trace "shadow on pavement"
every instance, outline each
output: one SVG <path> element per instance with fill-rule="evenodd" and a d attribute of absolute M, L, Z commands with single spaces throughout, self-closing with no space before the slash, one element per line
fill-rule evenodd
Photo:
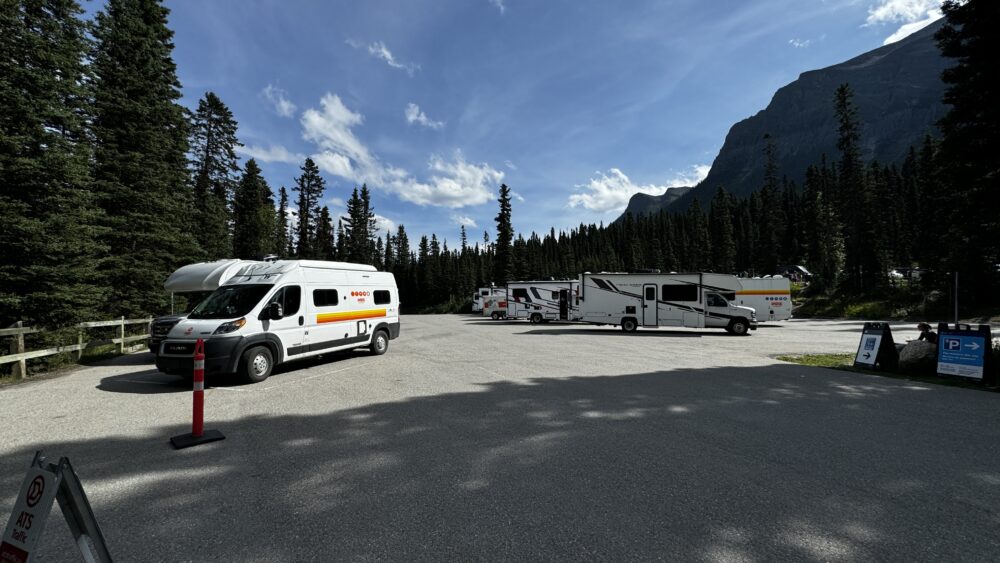
<path fill-rule="evenodd" d="M 668 338 L 677 337 L 686 338 L 717 337 L 735 337 L 721 329 L 708 331 L 676 330 L 666 330 L 662 329 L 648 330 L 640 329 L 629 334 L 618 328 L 590 328 L 585 325 L 577 325 L 576 327 L 556 328 L 550 329 L 540 328 L 518 333 L 518 335 L 571 335 L 594 336 L 618 336 L 630 338 L 641 337 L 657 337 Z"/>
<path fill-rule="evenodd" d="M 120 560 L 678 560 L 991 560 L 1000 552 L 996 508 L 1000 503 L 1000 400 L 992 395 L 791 365 L 668 371 L 619 376 L 554 378 L 489 383 L 474 391 L 427 396 L 315 414 L 280 414 L 263 401 L 244 418 L 211 424 L 227 436 L 225 441 L 174 452 L 166 438 L 187 431 L 183 425 L 160 425 L 140 435 L 96 436 L 89 440 L 32 444 L 0 455 L 0 487 L 7 510 L 35 449 L 70 457 L 89 494 L 114 556 Z M 39 555 L 46 560 L 65 558 L 74 548 L 61 518 L 52 517 Z"/>

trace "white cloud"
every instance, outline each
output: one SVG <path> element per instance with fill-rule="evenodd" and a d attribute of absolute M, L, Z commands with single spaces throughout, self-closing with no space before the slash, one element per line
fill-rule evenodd
<path fill-rule="evenodd" d="M 417 104 L 413 103 L 409 103 L 405 110 L 404 114 L 408 123 L 410 124 L 417 123 L 425 127 L 438 130 L 444 127 L 445 123 L 442 121 L 438 121 L 432 120 L 421 110 Z"/>
<path fill-rule="evenodd" d="M 619 212 L 626 207 L 630 198 L 637 193 L 643 193 L 651 195 L 662 195 L 669 187 L 692 186 L 704 179 L 710 169 L 710 165 L 694 165 L 689 171 L 678 174 L 661 185 L 650 184 L 646 185 L 635 184 L 620 169 L 612 168 L 606 173 L 599 173 L 586 184 L 576 186 L 585 190 L 585 192 L 571 195 L 568 201 L 570 207 L 583 207 L 589 210 L 603 213 L 612 212 Z"/>
<path fill-rule="evenodd" d="M 364 183 L 391 193 L 403 200 L 418 204 L 454 208 L 482 204 L 492 199 L 492 192 L 504 177 L 504 173 L 485 163 L 477 164 L 467 162 L 460 150 L 449 160 L 433 154 L 428 161 L 429 178 L 422 182 L 407 170 L 384 163 L 355 135 L 353 128 L 363 123 L 363 116 L 350 110 L 337 95 L 328 93 L 321 100 L 319 109 L 311 108 L 302 113 L 303 138 L 316 144 L 318 151 L 312 156 L 322 170 L 358 183 Z"/>
<path fill-rule="evenodd" d="M 506 9 L 505 0 L 489 0 L 489 2 L 499 10 L 501 14 L 504 14 Z"/>
<path fill-rule="evenodd" d="M 510 193 L 512 197 L 520 202 L 524 202 L 526 200 L 519 193 L 513 190 L 512 189 Z"/>
<path fill-rule="evenodd" d="M 405 71 L 411 78 L 417 70 L 420 70 L 420 65 L 415 63 L 403 63 L 399 61 L 382 41 L 376 41 L 366 46 L 362 43 L 354 39 L 348 39 L 344 42 L 353 48 L 358 49 L 365 48 L 370 55 L 383 61 L 393 68 Z"/>
<path fill-rule="evenodd" d="M 296 105 L 287 99 L 287 92 L 282 89 L 278 88 L 271 84 L 267 84 L 269 85 L 263 89 L 261 93 L 273 106 L 277 114 L 283 117 L 293 117 L 296 109 Z"/>
<path fill-rule="evenodd" d="M 517 167 L 512 161 L 508 160 L 504 160 L 504 165 L 508 168 L 512 170 L 517 170 Z"/>
<path fill-rule="evenodd" d="M 889 44 L 900 40 L 932 23 L 943 16 L 940 8 L 941 0 L 881 0 L 877 5 L 869 7 L 865 26 L 892 23 L 903 23 L 896 31 L 884 40 L 883 45 Z"/>
<path fill-rule="evenodd" d="M 796 48 L 805 48 L 809 46 L 812 41 L 808 39 L 804 40 L 796 38 L 793 38 L 788 41 L 789 44 Z"/>
<path fill-rule="evenodd" d="M 294 164 L 301 164 L 307 158 L 301 154 L 291 152 L 281 145 L 271 145 L 264 147 L 253 145 L 237 146 L 235 150 L 239 153 L 262 162 L 278 162 Z"/>
<path fill-rule="evenodd" d="M 457 215 L 457 214 L 451 216 L 452 221 L 457 224 L 463 226 L 475 228 L 479 228 L 475 220 L 467 216 Z"/>
<path fill-rule="evenodd" d="M 396 228 L 396 223 L 392 220 L 386 217 L 377 214 L 375 215 L 376 227 L 377 233 L 383 233 L 386 231 L 394 231 Z"/>

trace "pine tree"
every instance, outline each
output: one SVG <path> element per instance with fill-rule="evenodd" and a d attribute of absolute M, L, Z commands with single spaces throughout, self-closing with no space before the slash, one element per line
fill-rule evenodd
<path fill-rule="evenodd" d="M 736 255 L 733 226 L 733 212 L 730 202 L 730 195 L 720 186 L 711 202 L 709 222 L 710 236 L 712 251 L 712 267 L 714 271 L 722 273 L 733 273 L 736 269 L 735 259 Z"/>
<path fill-rule="evenodd" d="M 360 190 L 354 189 L 351 197 L 347 203 L 347 216 L 345 222 L 346 233 L 348 238 L 347 245 L 348 261 L 356 263 L 367 264 L 372 264 L 375 245 L 376 223 L 375 214 L 370 202 L 370 193 L 367 186 L 363 184 Z"/>
<path fill-rule="evenodd" d="M 465 226 L 463 223 L 460 227 L 460 242 L 462 253 L 466 252 L 467 248 L 467 236 Z"/>
<path fill-rule="evenodd" d="M 3 214 L 0 224 L 0 328 L 20 319 L 33 326 L 61 327 L 96 318 L 104 294 L 95 268 L 107 249 L 99 243 L 101 216 L 91 194 L 90 147 L 87 125 L 90 113 L 89 70 L 84 64 L 87 47 L 85 23 L 78 18 L 82 11 L 74 0 L 46 0 L 42 1 L 7 1 L 0 10 L 0 208 Z"/>
<path fill-rule="evenodd" d="M 234 195 L 233 208 L 234 253 L 237 258 L 250 259 L 258 259 L 277 251 L 279 242 L 274 235 L 277 230 L 272 192 L 261 174 L 261 170 L 254 159 L 249 159 L 245 165 L 243 174 L 239 181 Z"/>
<path fill-rule="evenodd" d="M 317 258 L 316 243 L 317 223 L 319 212 L 319 202 L 323 195 L 325 187 L 325 182 L 321 175 L 318 167 L 311 158 L 306 158 L 302 168 L 302 175 L 296 179 L 296 185 L 292 190 L 299 192 L 298 204 L 297 257 L 305 259 Z"/>
<path fill-rule="evenodd" d="M 335 237 L 330 213 L 328 206 L 323 206 L 320 211 L 317 223 L 315 254 L 318 259 L 325 260 L 334 260 L 336 251 L 335 246 Z"/>
<path fill-rule="evenodd" d="M 510 189 L 506 184 L 501 184 L 499 196 L 499 212 L 495 219 L 497 224 L 497 237 L 495 245 L 494 269 L 493 278 L 495 283 L 502 285 L 512 278 L 514 271 L 512 248 L 514 233 L 512 222 L 512 211 Z"/>
<path fill-rule="evenodd" d="M 998 189 L 998 156 L 1000 152 L 1000 109 L 996 106 L 1000 95 L 1000 77 L 996 57 L 999 48 L 996 27 L 1000 22 L 1000 3 L 983 0 L 946 0 L 942 6 L 947 22 L 936 34 L 939 48 L 944 56 L 955 60 L 955 65 L 944 72 L 941 78 L 948 86 L 943 99 L 950 109 L 939 123 L 941 132 L 940 157 L 949 205 L 937 209 L 937 220 L 926 228 L 937 230 L 942 239 L 950 242 L 946 267 L 963 275 L 961 286 L 978 304 L 1000 302 L 995 289 L 1000 282 L 1000 220 L 997 213 Z M 941 232 L 940 224 L 950 225 L 945 234 Z"/>
<path fill-rule="evenodd" d="M 279 205 L 275 220 L 274 247 L 276 254 L 280 255 L 291 256 L 292 252 L 290 251 L 291 243 L 291 238 L 289 233 L 288 218 L 288 194 L 286 189 L 283 185 L 279 190 Z"/>
<path fill-rule="evenodd" d="M 230 238 L 230 202 L 234 195 L 239 169 L 235 149 L 240 145 L 236 136 L 238 126 L 229 108 L 212 92 L 207 92 L 199 102 L 191 128 L 191 146 L 197 228 L 195 232 L 199 243 L 207 258 L 211 260 L 230 257 L 235 250 Z"/>
<path fill-rule="evenodd" d="M 184 109 L 176 102 L 182 96 L 172 56 L 172 32 L 167 26 L 167 9 L 155 0 L 109 0 L 106 10 L 97 15 L 94 36 L 97 42 L 92 65 L 96 75 L 94 132 L 95 138 L 94 185 L 107 219 L 105 242 L 109 248 L 109 255 L 102 265 L 104 283 L 110 292 L 106 309 L 112 315 L 138 316 L 166 310 L 168 301 L 162 285 L 167 276 L 180 265 L 192 261 L 201 254 L 192 233 L 196 228 L 188 218 L 192 200 L 187 174 L 188 130 Z"/>

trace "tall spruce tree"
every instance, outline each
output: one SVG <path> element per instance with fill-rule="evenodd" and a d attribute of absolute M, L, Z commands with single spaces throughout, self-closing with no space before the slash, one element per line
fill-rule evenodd
<path fill-rule="evenodd" d="M 948 85 L 944 99 L 950 110 L 938 124 L 943 135 L 940 145 L 940 157 L 949 205 L 935 209 L 935 221 L 925 227 L 941 232 L 943 225 L 950 225 L 940 239 L 949 241 L 948 259 L 944 267 L 963 274 L 960 287 L 979 304 L 1000 302 L 996 289 L 1000 281 L 1000 219 L 996 210 L 1000 194 L 998 156 L 1000 152 L 1000 109 L 997 104 L 1000 94 L 1000 75 L 996 54 L 1000 49 L 996 27 L 1000 22 L 1000 3 L 987 0 L 947 1 L 941 6 L 947 21 L 935 36 L 943 56 L 954 59 L 955 65 L 944 72 L 941 79 Z"/>
<path fill-rule="evenodd" d="M 298 202 L 297 257 L 305 259 L 317 258 L 317 253 L 315 248 L 316 242 L 317 223 L 319 214 L 319 202 L 324 192 L 325 186 L 325 180 L 321 177 L 319 168 L 311 158 L 306 158 L 302 168 L 302 175 L 296 179 L 296 184 L 293 190 L 299 192 Z"/>
<path fill-rule="evenodd" d="M 514 237 L 514 232 L 512 222 L 512 212 L 510 188 L 505 184 L 501 184 L 498 198 L 499 212 L 495 219 L 497 224 L 497 236 L 495 244 L 493 281 L 499 285 L 505 284 L 512 278 L 514 271 L 512 245 Z M 484 235 L 484 240 L 488 239 L 488 235 Z"/>
<path fill-rule="evenodd" d="M 106 250 L 98 241 L 102 216 L 91 195 L 90 146 L 87 124 L 90 115 L 89 70 L 84 64 L 87 48 L 85 24 L 79 18 L 81 9 L 74 0 L 7 1 L 0 8 L 0 208 L 3 214 L 0 224 L 0 328 L 19 320 L 34 326 L 59 327 L 97 318 L 104 293 L 95 270 Z"/>
<path fill-rule="evenodd" d="M 192 201 L 187 173 L 188 129 L 184 109 L 177 102 L 181 95 L 172 54 L 172 32 L 167 26 L 168 10 L 155 0 L 109 0 L 105 11 L 97 14 L 94 35 L 96 42 L 92 65 L 95 73 L 94 164 L 94 188 L 105 214 L 107 229 L 104 241 L 110 253 L 101 266 L 104 282 L 110 293 L 105 311 L 113 315 L 137 316 L 167 310 L 168 300 L 161 284 L 173 270 L 201 255 L 192 233 L 195 227 L 189 219 Z"/>
<path fill-rule="evenodd" d="M 710 205 L 709 227 L 711 236 L 712 258 L 712 266 L 714 271 L 722 273 L 733 273 L 736 269 L 735 263 L 736 251 L 733 226 L 733 211 L 728 194 L 720 185 Z"/>
<path fill-rule="evenodd" d="M 191 128 L 191 153 L 197 227 L 195 231 L 199 243 L 206 257 L 211 260 L 230 257 L 236 249 L 230 236 L 231 210 L 230 202 L 233 198 L 239 170 L 235 149 L 240 145 L 236 135 L 238 126 L 229 108 L 212 92 L 207 92 L 198 104 Z"/>
<path fill-rule="evenodd" d="M 261 170 L 254 159 L 249 159 L 246 163 L 233 198 L 233 250 L 235 257 L 246 259 L 259 259 L 277 251 L 279 242 L 275 236 L 277 230 L 272 191 L 262 176 Z"/>
<path fill-rule="evenodd" d="M 324 260 L 334 260 L 336 251 L 335 246 L 335 236 L 330 212 L 328 206 L 323 206 L 320 211 L 317 223 L 316 246 L 316 252 L 317 258 Z"/>
<path fill-rule="evenodd" d="M 371 205 L 370 192 L 364 183 L 359 191 L 356 187 L 347 203 L 347 214 L 345 225 L 347 238 L 348 261 L 356 263 L 373 264 L 373 256 L 375 247 L 376 221 L 374 210 Z"/>
<path fill-rule="evenodd" d="M 288 218 L 288 194 L 286 189 L 283 185 L 279 190 L 279 204 L 275 219 L 274 250 L 276 254 L 289 257 L 293 254 L 290 250 L 291 244 L 291 238 L 289 233 Z"/>

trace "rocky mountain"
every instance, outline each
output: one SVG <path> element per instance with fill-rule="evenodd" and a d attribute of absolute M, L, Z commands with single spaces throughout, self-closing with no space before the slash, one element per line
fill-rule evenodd
<path fill-rule="evenodd" d="M 694 189 L 694 187 L 675 187 L 667 189 L 664 194 L 657 196 L 641 193 L 636 194 L 630 198 L 628 205 L 622 216 L 623 217 L 628 214 L 635 216 L 656 213 L 668 206 L 682 196 Z"/>
<path fill-rule="evenodd" d="M 837 159 L 836 139 L 837 127 L 833 107 L 834 92 L 840 84 L 850 83 L 862 125 L 861 138 L 864 159 L 886 163 L 901 162 L 911 145 L 918 146 L 926 134 L 936 134 L 935 123 L 946 111 L 942 98 L 945 87 L 940 79 L 941 71 L 955 63 L 940 55 L 933 37 L 942 24 L 941 20 L 895 43 L 881 47 L 834 66 L 803 73 L 798 79 L 778 90 L 764 110 L 732 126 L 706 178 L 679 198 L 670 190 L 660 197 L 635 195 L 625 212 L 654 212 L 668 207 L 679 211 L 687 208 L 696 197 L 705 206 L 720 185 L 736 196 L 745 196 L 758 189 L 763 181 L 764 134 L 770 134 L 776 145 L 779 172 L 801 185 L 807 166 L 819 162 L 824 153 L 831 162 Z"/>

